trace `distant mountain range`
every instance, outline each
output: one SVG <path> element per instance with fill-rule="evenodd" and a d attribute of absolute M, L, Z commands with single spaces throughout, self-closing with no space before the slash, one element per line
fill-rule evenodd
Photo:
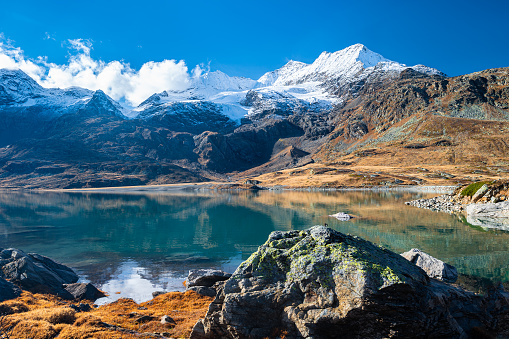
<path fill-rule="evenodd" d="M 126 109 L 103 92 L 79 88 L 45 89 L 20 70 L 0 69 L 0 187 L 88 187 L 195 181 L 225 178 L 239 172 L 251 175 L 301 166 L 314 161 L 331 162 L 369 147 L 382 147 L 388 142 L 417 142 L 414 132 L 395 136 L 389 133 L 403 120 L 412 117 L 425 116 L 509 121 L 508 69 L 489 70 L 451 79 L 438 70 L 421 65 L 410 67 L 387 59 L 359 44 L 334 53 L 323 52 L 311 65 L 292 60 L 279 69 L 265 74 L 258 80 L 229 76 L 219 71 L 205 73 L 192 79 L 187 90 L 155 93 L 134 109 Z M 451 137 L 444 132 L 443 139 Z"/>

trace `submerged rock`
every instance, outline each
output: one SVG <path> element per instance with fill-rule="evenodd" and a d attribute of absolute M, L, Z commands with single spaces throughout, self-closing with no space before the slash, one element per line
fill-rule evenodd
<path fill-rule="evenodd" d="M 494 330 L 492 309 L 482 305 L 482 297 L 428 277 L 424 271 L 401 256 L 357 237 L 343 234 L 322 226 L 316 226 L 306 231 L 273 232 L 265 243 L 243 263 L 219 290 L 206 315 L 194 327 L 190 338 L 258 338 L 284 336 L 288 338 L 330 338 L 433 337 L 464 338 L 475 328 L 481 331 L 485 329 Z M 506 298 L 499 298 L 497 308 L 506 310 L 509 306 Z"/>
<path fill-rule="evenodd" d="M 453 283 L 457 280 L 458 276 L 457 271 L 455 267 L 435 258 L 428 254 L 418 249 L 415 248 L 400 255 L 424 270 L 429 277 L 437 279 L 444 281 Z"/>

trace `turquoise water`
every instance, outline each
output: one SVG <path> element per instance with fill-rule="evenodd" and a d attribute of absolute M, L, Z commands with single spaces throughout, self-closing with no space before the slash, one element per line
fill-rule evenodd
<path fill-rule="evenodd" d="M 150 299 L 151 292 L 158 290 L 183 290 L 182 282 L 190 268 L 220 268 L 231 272 L 265 241 L 270 232 L 277 230 L 305 229 L 313 225 L 325 223 L 339 231 L 356 235 L 385 246 L 398 253 L 414 248 L 419 248 L 457 267 L 460 273 L 502 281 L 509 281 L 509 233 L 471 228 L 460 221 L 456 216 L 419 209 L 404 205 L 405 201 L 432 195 L 403 192 L 245 192 L 181 192 L 175 193 L 139 194 L 62 193 L 48 192 L 0 192 L 0 248 L 12 247 L 45 255 L 74 268 L 85 281 L 90 281 L 110 294 L 110 300 L 120 297 L 131 297 L 138 301 Z M 327 215 L 343 211 L 356 216 L 352 221 L 340 222 Z"/>

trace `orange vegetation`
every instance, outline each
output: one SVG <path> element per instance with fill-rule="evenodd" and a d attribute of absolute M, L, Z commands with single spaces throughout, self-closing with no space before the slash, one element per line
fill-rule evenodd
<path fill-rule="evenodd" d="M 0 338 L 20 338 L 47 339 L 56 337 L 65 339 L 78 338 L 134 338 L 143 333 L 143 337 L 187 337 L 197 320 L 205 315 L 212 298 L 203 296 L 191 291 L 183 293 L 173 292 L 161 295 L 147 302 L 139 304 L 130 299 L 121 299 L 115 302 L 84 312 L 77 312 L 69 306 L 75 303 L 62 300 L 54 296 L 24 292 L 21 297 L 0 303 Z M 177 324 L 162 324 L 160 320 L 163 315 L 169 315 Z"/>

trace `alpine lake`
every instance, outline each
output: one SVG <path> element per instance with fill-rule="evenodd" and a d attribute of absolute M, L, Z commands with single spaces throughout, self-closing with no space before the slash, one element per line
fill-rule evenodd
<path fill-rule="evenodd" d="M 264 242 L 272 231 L 302 230 L 318 224 L 327 225 L 338 231 L 358 236 L 398 253 L 418 248 L 456 267 L 462 279 L 481 286 L 483 282 L 509 282 L 509 233 L 469 226 L 459 216 L 406 206 L 404 201 L 435 196 L 441 193 L 420 193 L 390 190 L 368 191 L 241 191 L 183 190 L 167 192 L 109 193 L 77 192 L 0 191 L 0 247 L 21 249 L 26 252 L 36 252 L 73 268 L 84 282 L 90 282 L 110 295 L 96 303 L 104 303 L 123 297 L 133 298 L 137 302 L 151 300 L 153 291 L 184 291 L 183 283 L 190 269 L 216 268 L 231 272 Z M 355 217 L 351 220 L 342 222 L 328 215 L 343 211 Z"/>

